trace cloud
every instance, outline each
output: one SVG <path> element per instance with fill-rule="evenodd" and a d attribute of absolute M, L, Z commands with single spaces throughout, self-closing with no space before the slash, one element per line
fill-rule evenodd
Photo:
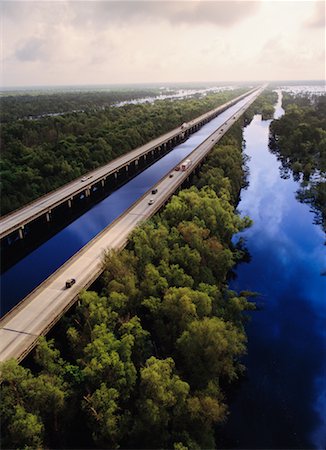
<path fill-rule="evenodd" d="M 324 1 L 317 1 L 315 5 L 315 9 L 314 13 L 305 23 L 306 27 L 311 28 L 325 28 L 325 5 Z"/>
<path fill-rule="evenodd" d="M 70 3 L 75 12 L 74 24 L 78 26 L 82 25 L 91 26 L 105 26 L 111 23 L 127 24 L 130 23 L 154 22 L 167 21 L 174 25 L 183 24 L 190 24 L 194 25 L 209 24 L 224 27 L 232 26 L 250 16 L 258 10 L 260 6 L 260 1 L 118 1 L 109 1 L 107 2 L 99 1 L 87 2 Z"/>
<path fill-rule="evenodd" d="M 266 64 L 275 65 L 279 67 L 296 69 L 308 64 L 313 64 L 320 59 L 321 50 L 319 46 L 313 48 L 305 42 L 305 40 L 300 37 L 293 38 L 282 34 L 268 40 L 263 47 L 260 54 L 259 61 Z"/>
<path fill-rule="evenodd" d="M 25 43 L 21 46 L 15 51 L 15 55 L 16 59 L 23 62 L 30 61 L 46 60 L 48 57 L 46 46 L 46 42 L 44 40 L 37 38 L 31 38 Z"/>
<path fill-rule="evenodd" d="M 82 1 L 0 1 L 3 14 L 3 72 L 6 84 L 52 84 L 138 82 L 155 81 L 218 80 L 284 78 L 319 78 L 324 59 L 323 29 L 316 26 L 315 2 L 304 1 L 296 2 L 296 8 L 291 1 L 164 1 L 160 0 Z M 306 24 L 310 16 L 312 26 Z"/>

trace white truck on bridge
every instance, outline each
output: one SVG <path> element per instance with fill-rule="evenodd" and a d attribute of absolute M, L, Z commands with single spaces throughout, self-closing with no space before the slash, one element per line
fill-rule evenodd
<path fill-rule="evenodd" d="M 181 171 L 185 171 L 191 166 L 192 162 L 190 159 L 187 159 L 181 164 L 180 169 L 181 167 Z"/>

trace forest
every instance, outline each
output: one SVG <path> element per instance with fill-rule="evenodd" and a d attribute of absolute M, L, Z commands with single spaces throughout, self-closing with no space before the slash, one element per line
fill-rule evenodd
<path fill-rule="evenodd" d="M 2 153 L 0 175 L 2 201 L 1 206 L 1 215 L 6 214 L 88 172 L 135 148 L 144 144 L 158 136 L 243 93 L 245 89 L 210 94 L 200 99 L 190 99 L 167 101 L 157 101 L 153 104 L 126 105 L 122 107 L 111 107 L 103 109 L 72 113 L 54 117 L 45 117 L 38 120 L 17 119 L 3 124 L 0 139 Z M 72 110 L 76 107 L 75 103 L 70 98 L 67 102 Z M 20 103 L 21 96 L 16 96 L 16 100 Z M 7 113 L 3 104 L 3 113 Z"/>
<path fill-rule="evenodd" d="M 297 193 L 297 198 L 304 203 L 308 203 L 312 206 L 316 219 L 316 223 L 321 224 L 326 231 L 326 184 L 325 180 L 326 166 L 326 96 L 293 95 L 284 93 L 283 106 L 285 113 L 281 118 L 272 122 L 271 129 L 270 148 L 277 156 L 281 163 L 282 176 L 288 177 L 291 170 L 295 180 L 300 182 L 300 188 Z"/>
<path fill-rule="evenodd" d="M 278 97 L 276 92 L 268 88 L 267 88 L 244 113 L 245 121 L 246 124 L 250 122 L 255 114 L 261 114 L 263 120 L 272 119 L 274 114 L 274 106 L 277 101 Z"/>
<path fill-rule="evenodd" d="M 251 223 L 248 218 L 241 219 L 235 211 L 239 190 L 245 183 L 241 125 L 237 123 L 214 149 L 193 186 L 176 194 L 161 212 L 135 230 L 126 249 L 119 253 L 107 252 L 104 263 L 104 271 L 95 291 L 82 292 L 76 307 L 60 321 L 50 339 L 41 338 L 32 358 L 23 366 L 12 360 L 2 364 L 2 400 L 0 409 L 4 440 L 1 446 L 12 448 L 156 448 L 195 449 L 215 447 L 215 427 L 227 419 L 227 407 L 224 389 L 244 371 L 239 359 L 246 351 L 245 319 L 244 310 L 255 308 L 247 298 L 250 293 L 236 293 L 227 288 L 227 275 L 234 264 L 241 259 L 243 253 L 230 242 L 233 235 Z"/>
<path fill-rule="evenodd" d="M 233 235 L 252 224 L 248 217 L 240 218 L 236 210 L 241 189 L 246 186 L 246 158 L 242 152 L 242 127 L 252 116 L 255 106 L 246 118 L 239 120 L 214 148 L 190 187 L 179 191 L 160 212 L 137 228 L 132 234 L 126 249 L 119 253 L 107 252 L 103 262 L 103 274 L 90 290 L 82 292 L 76 305 L 61 320 L 47 338 L 42 337 L 32 355 L 21 364 L 12 359 L 0 365 L 2 377 L 0 415 L 3 432 L 2 447 L 31 449 L 40 448 L 169 448 L 177 450 L 215 448 L 218 441 L 217 425 L 221 425 L 227 420 L 228 412 L 226 391 L 245 371 L 240 358 L 246 353 L 246 311 L 255 309 L 251 292 L 233 292 L 228 287 L 228 277 L 235 264 L 243 260 L 245 253 L 241 247 L 232 243 Z"/>
<path fill-rule="evenodd" d="M 70 113 L 76 111 L 90 111 L 98 110 L 110 107 L 113 103 L 134 99 L 143 98 L 149 96 L 156 96 L 161 93 L 158 89 L 123 89 L 116 91 L 76 91 L 78 90 L 55 92 L 37 91 L 33 93 L 21 91 L 21 93 L 17 92 L 10 95 L 1 95 L 2 110 L 0 119 L 2 123 L 11 122 L 18 119 L 37 119 L 47 115 Z"/>

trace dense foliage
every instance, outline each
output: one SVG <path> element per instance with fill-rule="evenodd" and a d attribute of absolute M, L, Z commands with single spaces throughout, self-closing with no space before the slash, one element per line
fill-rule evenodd
<path fill-rule="evenodd" d="M 277 100 L 277 94 L 274 90 L 266 89 L 255 101 L 246 111 L 244 115 L 247 122 L 250 121 L 255 114 L 261 114 L 263 120 L 272 119 L 274 114 L 274 106 Z"/>
<path fill-rule="evenodd" d="M 1 144 L 2 153 L 1 164 L 1 214 L 5 214 L 20 207 L 46 193 L 90 171 L 170 130 L 227 101 L 243 92 L 243 89 L 207 95 L 204 99 L 190 99 L 174 101 L 158 101 L 153 104 L 129 105 L 120 108 L 112 107 L 103 110 L 74 113 L 58 117 L 48 117 L 33 121 L 29 120 L 14 120 L 2 125 Z"/>
<path fill-rule="evenodd" d="M 132 90 L 126 89 L 117 91 L 72 91 L 50 92 L 42 91 L 34 93 L 17 92 L 11 95 L 3 95 L 0 97 L 1 103 L 1 122 L 10 122 L 19 119 L 27 118 L 36 119 L 46 115 L 69 113 L 75 111 L 85 111 L 98 110 L 109 107 L 114 103 L 129 100 L 159 95 L 159 90 L 149 89 L 138 89 Z"/>
<path fill-rule="evenodd" d="M 283 105 L 285 113 L 281 118 L 272 122 L 271 127 L 271 138 L 270 147 L 277 155 L 282 165 L 281 169 L 284 177 L 289 176 L 289 171 L 293 171 L 294 179 L 301 182 L 301 186 L 297 194 L 298 199 L 311 204 L 316 214 L 316 222 L 323 225 L 326 230 L 326 184 L 325 180 L 326 174 L 326 96 L 311 97 L 305 96 L 294 96 L 290 94 L 284 94 Z"/>
<path fill-rule="evenodd" d="M 4 433 L 3 447 L 34 448 L 45 446 L 52 448 L 84 447 L 89 448 L 162 448 L 187 449 L 214 448 L 214 426 L 226 420 L 227 408 L 223 391 L 226 384 L 237 378 L 242 369 L 239 359 L 246 349 L 243 311 L 252 307 L 245 297 L 227 289 L 226 275 L 240 255 L 231 243 L 232 234 L 249 225 L 249 219 L 240 219 L 235 212 L 233 202 L 238 196 L 243 177 L 241 147 L 241 127 L 237 123 L 234 128 L 213 151 L 194 187 L 179 192 L 158 215 L 135 230 L 126 249 L 120 253 L 108 252 L 104 261 L 105 269 L 97 292 L 90 291 L 82 293 L 74 312 L 61 320 L 55 341 L 41 338 L 35 353 L 36 368 L 33 372 L 11 360 L 2 365 L 2 389 L 1 420 Z"/>

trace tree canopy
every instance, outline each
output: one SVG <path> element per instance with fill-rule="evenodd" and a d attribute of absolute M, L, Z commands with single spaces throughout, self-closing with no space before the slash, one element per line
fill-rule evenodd
<path fill-rule="evenodd" d="M 326 231 L 326 185 L 325 181 L 326 167 L 326 95 L 314 97 L 303 95 L 294 96 L 289 94 L 284 94 L 283 103 L 286 112 L 280 119 L 272 121 L 270 148 L 277 156 L 281 163 L 282 177 L 288 177 L 291 170 L 295 180 L 300 182 L 300 187 L 297 193 L 297 197 L 300 201 L 311 204 L 315 213 L 316 220 Z"/>
<path fill-rule="evenodd" d="M 160 101 L 135 105 L 131 104 L 119 107 L 111 106 L 115 98 L 136 98 L 144 93 L 130 92 L 56 94 L 37 96 L 19 96 L 1 97 L 2 107 L 1 115 L 3 119 L 0 141 L 2 152 L 0 171 L 1 177 L 0 183 L 2 195 L 1 214 L 6 214 L 88 172 L 103 165 L 133 149 L 138 147 L 213 108 L 243 93 L 245 89 L 226 91 L 208 95 L 200 99 L 192 98 L 170 101 Z M 40 117 L 35 121 L 23 117 L 30 106 L 32 111 L 57 111 L 58 105 L 62 105 L 63 111 L 70 111 L 69 114 Z"/>
<path fill-rule="evenodd" d="M 212 152 L 194 186 L 175 195 L 163 210 L 133 231 L 126 249 L 118 253 L 108 251 L 103 261 L 104 271 L 95 290 L 81 293 L 73 310 L 62 319 L 53 333 L 53 339 L 41 338 L 30 363 L 34 370 L 11 361 L 1 364 L 2 384 L 1 422 L 4 430 L 2 446 L 13 448 L 119 448 L 173 448 L 179 450 L 215 447 L 215 426 L 226 420 L 227 408 L 224 393 L 226 386 L 242 372 L 240 359 L 247 349 L 244 327 L 244 310 L 253 308 L 244 292 L 240 295 L 228 289 L 226 276 L 240 255 L 232 243 L 232 235 L 250 224 L 249 218 L 240 219 L 235 209 L 240 189 L 245 183 L 241 150 L 242 143 L 241 124 L 238 123 Z M 215 168 L 218 181 L 212 176 Z"/>

